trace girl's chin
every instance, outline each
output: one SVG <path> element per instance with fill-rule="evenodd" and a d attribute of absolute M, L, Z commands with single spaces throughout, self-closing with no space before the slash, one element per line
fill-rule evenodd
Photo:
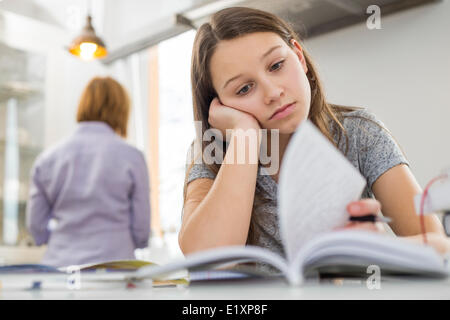
<path fill-rule="evenodd" d="M 297 126 L 293 128 L 280 129 L 279 133 L 280 131 L 280 135 L 281 134 L 285 135 L 292 134 L 296 131 L 297 127 Z"/>
<path fill-rule="evenodd" d="M 283 126 L 279 128 L 264 128 L 262 129 L 267 129 L 269 133 L 272 131 L 276 130 L 281 134 L 283 135 L 292 134 L 296 131 L 297 127 L 297 126 Z"/>
<path fill-rule="evenodd" d="M 301 117 L 299 120 L 298 118 L 290 119 L 290 120 L 283 123 L 280 123 L 280 126 L 276 128 L 266 128 L 269 130 L 279 130 L 279 133 L 282 134 L 292 134 L 297 130 L 298 126 L 306 120 L 306 117 Z"/>

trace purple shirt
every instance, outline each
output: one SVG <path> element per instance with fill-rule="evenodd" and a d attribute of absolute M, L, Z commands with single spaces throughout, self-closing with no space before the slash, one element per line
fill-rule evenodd
<path fill-rule="evenodd" d="M 55 147 L 39 155 L 33 166 L 29 199 L 27 206 L 27 225 L 37 245 L 48 243 L 48 248 L 41 263 L 56 267 L 123 259 L 134 259 L 134 249 L 148 246 L 150 223 L 149 180 L 146 163 L 142 152 L 128 144 L 113 131 L 105 122 L 81 122 L 73 135 Z M 56 226 L 50 230 L 48 226 L 50 219 L 56 220 Z"/>

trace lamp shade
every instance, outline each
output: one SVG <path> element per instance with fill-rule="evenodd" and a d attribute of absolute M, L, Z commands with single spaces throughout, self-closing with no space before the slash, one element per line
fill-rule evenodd
<path fill-rule="evenodd" d="M 107 54 L 107 50 L 105 45 L 101 38 L 97 36 L 94 29 L 92 25 L 92 17 L 88 14 L 86 24 L 82 31 L 80 35 L 73 40 L 69 47 L 69 52 L 85 60 L 90 60 L 105 57 Z"/>

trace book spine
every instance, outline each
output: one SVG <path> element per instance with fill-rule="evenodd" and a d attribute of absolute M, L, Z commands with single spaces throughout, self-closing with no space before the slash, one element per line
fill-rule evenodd
<path fill-rule="evenodd" d="M 301 272 L 298 271 L 300 270 L 293 268 L 291 268 L 286 276 L 288 282 L 290 286 L 297 287 L 302 285 L 304 280 Z"/>

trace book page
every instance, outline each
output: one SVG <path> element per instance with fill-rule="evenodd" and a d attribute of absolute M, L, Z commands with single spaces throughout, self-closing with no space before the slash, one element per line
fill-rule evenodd
<path fill-rule="evenodd" d="M 190 271 L 209 270 L 213 269 L 219 266 L 223 266 L 232 262 L 253 261 L 264 262 L 269 264 L 278 269 L 283 274 L 288 275 L 288 267 L 283 258 L 275 253 L 263 248 L 251 246 L 229 246 L 227 247 L 220 247 L 197 252 L 164 265 L 158 266 L 145 266 L 139 269 L 134 273 L 133 278 L 140 279 L 148 278 L 157 279 L 163 276 L 185 269 Z"/>
<path fill-rule="evenodd" d="M 152 265 L 156 265 L 155 263 L 147 261 L 139 260 L 114 260 L 112 261 L 107 261 L 99 263 L 87 264 L 83 265 L 79 265 L 81 271 L 87 270 L 106 269 L 129 270 L 136 270 L 144 266 Z"/>
<path fill-rule="evenodd" d="M 388 234 L 371 232 L 360 230 L 343 230 L 329 233 L 308 242 L 302 249 L 300 254 L 292 265 L 292 272 L 301 270 L 305 273 L 309 270 L 313 270 L 319 267 L 328 267 L 328 274 L 341 271 L 347 272 L 358 269 L 366 272 L 367 267 L 374 264 L 378 266 L 384 274 L 397 274 L 439 277 L 446 277 L 448 273 L 442 256 L 430 246 L 412 242 L 405 239 Z M 330 272 L 331 268 L 336 271 Z"/>
<path fill-rule="evenodd" d="M 278 193 L 280 234 L 284 245 L 288 260 L 292 261 L 296 253 L 310 240 L 322 233 L 330 231 L 337 227 L 341 227 L 348 223 L 349 215 L 346 209 L 347 204 L 358 199 L 361 195 L 366 182 L 359 172 L 336 147 L 335 148 L 310 121 L 306 120 L 299 127 L 291 139 L 281 164 Z"/>

